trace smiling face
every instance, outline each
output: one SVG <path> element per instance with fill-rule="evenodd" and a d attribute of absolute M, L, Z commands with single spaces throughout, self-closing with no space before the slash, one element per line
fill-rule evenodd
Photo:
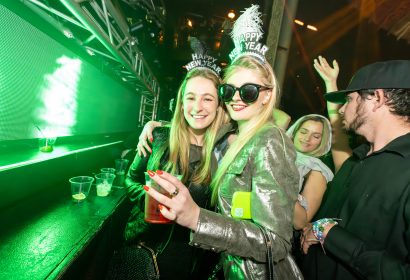
<path fill-rule="evenodd" d="M 238 122 L 239 125 L 246 123 L 250 120 L 258 116 L 264 106 L 270 98 L 271 90 L 261 90 L 257 99 L 255 102 L 248 104 L 242 101 L 237 90 L 231 101 L 226 102 L 227 109 L 229 114 L 233 120 Z M 238 88 L 247 83 L 251 83 L 264 86 L 264 84 L 261 78 L 255 75 L 255 71 L 244 68 L 237 68 L 234 73 L 233 72 L 225 82 Z"/>
<path fill-rule="evenodd" d="M 190 127 L 191 132 L 197 135 L 203 135 L 208 127 L 212 124 L 216 116 L 218 105 L 217 89 L 215 85 L 211 80 L 199 76 L 190 79 L 187 81 L 183 97 L 183 111 L 184 117 Z"/>
<path fill-rule="evenodd" d="M 295 134 L 294 139 L 294 143 L 296 150 L 302 153 L 310 153 L 317 149 L 321 143 L 322 139 L 323 131 L 323 126 L 322 122 L 311 120 L 306 120 L 300 127 Z"/>

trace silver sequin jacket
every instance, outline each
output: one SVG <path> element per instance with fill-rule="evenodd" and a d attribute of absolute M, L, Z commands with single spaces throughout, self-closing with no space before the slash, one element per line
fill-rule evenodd
<path fill-rule="evenodd" d="M 267 279 L 266 252 L 266 245 L 261 230 L 256 224 L 264 227 L 273 242 L 273 256 L 275 263 L 275 269 L 276 279 L 301 279 L 302 277 L 290 254 L 293 223 L 293 212 L 298 192 L 299 175 L 295 163 L 296 153 L 292 142 L 279 128 L 270 127 L 262 130 L 244 146 L 229 168 L 221 183 L 218 196 L 218 213 L 202 209 L 200 213 L 197 230 L 191 234 L 191 245 L 222 253 L 225 279 Z M 239 220 L 231 217 L 231 202 L 233 193 L 237 191 L 244 191 L 251 192 L 251 220 Z"/>

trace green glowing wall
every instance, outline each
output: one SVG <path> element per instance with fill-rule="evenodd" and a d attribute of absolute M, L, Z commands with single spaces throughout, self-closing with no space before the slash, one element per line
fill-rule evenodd
<path fill-rule="evenodd" d="M 44 22 L 44 28 L 38 28 L 38 22 L 35 26 L 30 19 L 31 15 L 25 17 L 0 3 L 0 141 L 35 138 L 41 137 L 38 127 L 45 133 L 57 136 L 63 136 L 108 133 L 134 130 L 137 124 L 140 97 L 127 87 L 98 68 L 98 64 L 94 64 L 74 50 L 54 38 L 52 27 L 48 27 L 49 23 Z M 52 31 L 47 33 L 47 27 Z"/>

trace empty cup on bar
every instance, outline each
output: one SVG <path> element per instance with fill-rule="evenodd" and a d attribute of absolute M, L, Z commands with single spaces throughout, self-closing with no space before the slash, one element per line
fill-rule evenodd
<path fill-rule="evenodd" d="M 101 173 L 96 175 L 95 174 L 96 180 L 96 188 L 97 196 L 102 196 L 100 197 L 108 196 L 111 190 L 115 175 L 111 173 Z"/>
<path fill-rule="evenodd" d="M 115 174 L 116 171 L 115 168 L 102 168 L 100 169 L 101 173 L 110 173 Z"/>
<path fill-rule="evenodd" d="M 145 194 L 145 207 L 144 211 L 145 213 L 144 220 L 149 223 L 163 224 L 167 224 L 172 223 L 174 222 L 164 217 L 161 213 L 158 207 L 159 203 L 153 198 L 147 194 Z M 155 181 L 151 180 L 151 178 L 147 172 L 144 172 L 145 176 L 146 185 L 156 190 L 157 191 L 170 197 L 170 196 L 171 195 L 158 185 Z M 182 175 L 173 175 L 176 177 L 180 180 L 182 177 Z"/>
<path fill-rule="evenodd" d="M 88 195 L 91 187 L 92 182 L 94 181 L 94 177 L 84 176 L 78 176 L 76 177 L 70 178 L 69 181 L 71 184 L 71 191 L 72 199 L 77 202 L 80 202 L 87 198 Z"/>
<path fill-rule="evenodd" d="M 125 175 L 126 172 L 128 167 L 129 160 L 125 159 L 117 159 L 115 160 L 116 174 L 120 176 L 122 175 Z"/>

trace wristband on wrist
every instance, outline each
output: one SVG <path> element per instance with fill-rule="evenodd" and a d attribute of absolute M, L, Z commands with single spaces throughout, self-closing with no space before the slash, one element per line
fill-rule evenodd
<path fill-rule="evenodd" d="M 325 238 L 324 233 L 325 227 L 332 224 L 335 225 L 339 224 L 338 223 L 335 219 L 329 218 L 324 218 L 319 220 L 318 220 L 313 223 L 312 224 L 312 230 L 313 234 L 320 243 L 323 244 Z"/>
<path fill-rule="evenodd" d="M 319 241 L 323 251 L 326 256 L 326 252 L 323 245 L 325 237 L 324 234 L 325 226 L 330 225 L 330 224 L 337 225 L 338 223 L 335 219 L 329 218 L 325 218 L 318 220 L 313 223 L 312 224 L 312 232 L 316 239 Z"/>

